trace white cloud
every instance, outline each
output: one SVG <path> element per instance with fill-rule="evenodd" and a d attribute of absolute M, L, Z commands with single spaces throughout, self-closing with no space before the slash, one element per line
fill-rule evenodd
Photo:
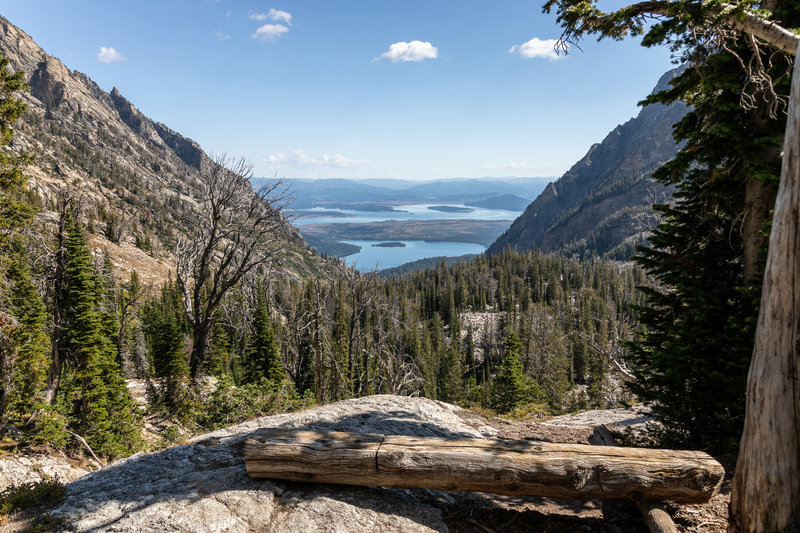
<path fill-rule="evenodd" d="M 424 42 L 416 40 L 409 42 L 398 42 L 390 45 L 389 50 L 379 56 L 394 63 L 399 62 L 418 62 L 427 59 L 433 59 L 438 57 L 438 48 L 434 46 L 429 42 Z"/>
<path fill-rule="evenodd" d="M 288 27 L 278 24 L 265 24 L 258 28 L 252 36 L 252 38 L 256 39 L 274 41 L 283 34 L 289 31 Z"/>
<path fill-rule="evenodd" d="M 103 63 L 111 63 L 116 61 L 120 61 L 125 59 L 117 50 L 112 47 L 102 47 L 101 45 L 100 52 L 96 56 L 96 60 Z"/>
<path fill-rule="evenodd" d="M 353 168 L 360 167 L 369 162 L 365 160 L 357 160 L 349 158 L 340 154 L 329 155 L 325 154 L 314 157 L 309 155 L 303 150 L 294 150 L 287 154 L 283 153 L 273 154 L 262 159 L 262 163 L 274 164 L 285 164 L 290 166 L 308 168 Z"/>
<path fill-rule="evenodd" d="M 275 22 L 282 22 L 288 25 L 291 25 L 292 15 L 288 12 L 271 8 L 268 13 L 263 13 L 251 12 L 248 17 L 252 20 L 260 21 L 269 20 Z"/>
<path fill-rule="evenodd" d="M 231 10 L 227 10 L 226 13 L 226 18 L 230 19 L 232 15 L 232 11 Z"/>
<path fill-rule="evenodd" d="M 558 53 L 555 47 L 559 41 L 555 39 L 547 39 L 543 40 L 535 37 L 530 40 L 520 45 L 514 45 L 508 51 L 512 53 L 517 53 L 524 58 L 543 58 L 551 60 L 557 60 L 566 56 Z"/>
<path fill-rule="evenodd" d="M 278 10 L 271 8 L 267 14 L 267 16 L 270 20 L 278 22 L 283 22 L 291 26 L 292 15 L 285 11 Z"/>
<path fill-rule="evenodd" d="M 213 34 L 215 38 L 222 40 L 227 40 L 232 38 L 231 35 L 225 33 L 219 30 L 217 30 Z"/>

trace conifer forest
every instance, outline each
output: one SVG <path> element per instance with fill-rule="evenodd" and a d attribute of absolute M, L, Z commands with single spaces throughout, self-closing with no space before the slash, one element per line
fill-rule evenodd
<path fill-rule="evenodd" d="M 798 113 L 796 47 L 800 5 L 793 1 L 725 3 L 643 2 L 608 14 L 580 0 L 548 0 L 543 11 L 555 14 L 563 32 L 559 43 L 575 45 L 588 36 L 618 40 L 642 34 L 645 46 L 666 45 L 679 65 L 667 87 L 644 98 L 643 106 L 685 105 L 672 131 L 676 155 L 643 176 L 631 173 L 564 209 L 548 231 L 569 226 L 571 218 L 646 179 L 658 184 L 661 197 L 644 216 L 651 226 L 610 245 L 616 225 L 634 225 L 643 205 L 616 205 L 614 215 L 604 220 L 609 253 L 601 255 L 577 236 L 550 253 L 512 239 L 527 235 L 522 222 L 503 236 L 512 244 L 465 260 L 437 262 L 420 269 L 360 272 L 342 260 L 314 252 L 291 223 L 291 191 L 284 180 L 254 180 L 252 163 L 225 155 L 208 157 L 195 145 L 160 124 L 150 125 L 178 155 L 169 165 L 139 153 L 133 143 L 121 149 L 153 176 L 165 175 L 161 189 L 92 148 L 85 136 L 63 128 L 80 117 L 49 105 L 34 114 L 23 97 L 33 84 L 0 53 L 0 434 L 19 447 L 43 447 L 110 460 L 167 447 L 196 435 L 268 414 L 283 413 L 376 394 L 423 397 L 465 407 L 489 417 L 536 419 L 587 410 L 647 405 L 655 420 L 636 445 L 703 450 L 718 455 L 742 453 L 736 475 L 748 473 L 748 458 L 757 457 L 748 435 L 762 435 L 755 401 L 766 398 L 756 379 L 763 374 L 796 381 L 791 371 L 757 372 L 780 325 L 796 339 L 796 314 L 775 311 L 799 274 L 791 261 L 798 209 L 782 208 L 793 147 L 786 140 Z M 734 482 L 731 531 L 748 522 L 752 489 L 741 478 Z M 155 266 L 146 273 L 120 264 L 105 245 L 124 242 Z M 99 99 L 115 103 L 127 124 L 146 129 L 135 109 L 115 91 Z M 91 193 L 82 192 L 80 180 L 59 167 L 60 161 L 98 179 Z M 56 186 L 30 170 L 38 160 L 59 175 Z M 160 441 L 143 437 L 147 425 L 161 427 Z M 52 136 L 68 140 L 37 151 Z M 795 354 L 780 352 L 795 371 Z M 769 509 L 751 514 L 769 520 Z M 95 142 L 114 144 L 103 133 Z M 14 143 L 21 130 L 27 142 Z"/>

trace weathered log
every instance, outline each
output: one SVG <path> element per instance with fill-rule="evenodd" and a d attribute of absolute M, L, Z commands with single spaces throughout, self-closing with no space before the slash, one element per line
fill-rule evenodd
<path fill-rule="evenodd" d="M 472 491 L 521 496 L 538 496 L 575 499 L 620 498 L 636 500 L 671 500 L 690 503 L 705 503 L 718 491 L 724 474 L 722 466 L 704 452 L 643 449 L 491 439 L 466 439 L 454 440 L 405 436 L 363 435 L 346 433 L 293 430 L 264 430 L 246 442 L 244 452 L 247 471 L 252 476 L 298 481 L 404 488 L 423 488 L 453 491 Z"/>

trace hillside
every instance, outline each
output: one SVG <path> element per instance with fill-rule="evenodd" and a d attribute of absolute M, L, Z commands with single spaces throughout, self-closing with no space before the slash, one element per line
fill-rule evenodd
<path fill-rule="evenodd" d="M 657 104 L 644 107 L 637 116 L 611 131 L 601 143 L 593 145 L 583 158 L 554 183 L 550 183 L 503 235 L 486 252 L 493 255 L 509 246 L 517 250 L 537 248 L 547 251 L 562 250 L 568 253 L 590 252 L 623 257 L 632 253 L 632 242 L 640 239 L 657 221 L 650 208 L 650 204 L 667 202 L 671 196 L 671 189 L 651 179 L 652 172 L 675 155 L 677 148 L 672 136 L 672 126 L 687 110 L 681 102 L 668 106 Z M 653 92 L 667 88 L 667 84 L 680 70 L 675 68 L 661 77 Z"/>
<path fill-rule="evenodd" d="M 127 277 L 127 271 L 135 266 L 145 281 L 159 282 L 169 272 L 175 244 L 198 208 L 200 168 L 209 159 L 200 146 L 164 125 L 145 117 L 115 88 L 107 93 L 83 73 L 69 70 L 59 59 L 47 54 L 31 37 L 0 16 L 0 51 L 9 58 L 11 71 L 23 70 L 31 90 L 23 96 L 28 106 L 23 119 L 17 124 L 12 149 L 33 154 L 36 160 L 25 170 L 31 177 L 30 186 L 42 200 L 41 220 L 52 221 L 60 199 L 69 198 L 81 205 L 95 250 L 107 249 L 121 277 Z M 298 274 L 317 268 L 315 259 L 297 232 L 290 230 L 286 237 L 290 270 Z"/>

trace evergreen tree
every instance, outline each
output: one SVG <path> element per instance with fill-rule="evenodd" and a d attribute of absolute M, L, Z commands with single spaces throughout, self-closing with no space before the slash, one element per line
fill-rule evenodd
<path fill-rule="evenodd" d="M 185 348 L 184 334 L 181 327 L 182 315 L 178 300 L 179 296 L 171 283 L 167 283 L 162 287 L 160 300 L 146 304 L 142 313 L 143 328 L 147 336 L 154 375 L 159 380 L 158 385 L 159 396 L 168 410 L 173 411 L 178 407 L 183 390 L 187 385 L 189 371 Z"/>
<path fill-rule="evenodd" d="M 0 53 L 0 287 L 6 290 L 0 292 L 0 306 L 9 316 L 2 316 L 2 332 L 6 340 L 0 346 L 0 381 L 4 384 L 0 404 L 0 413 L 4 420 L 23 425 L 26 441 L 59 445 L 64 443 L 63 419 L 54 413 L 45 399 L 50 344 L 46 329 L 47 322 L 42 298 L 30 274 L 25 228 L 32 219 L 35 209 L 26 198 L 25 184 L 28 179 L 21 168 L 32 159 L 26 154 L 11 155 L 5 148 L 13 138 L 13 123 L 23 115 L 26 106 L 17 93 L 27 89 L 23 72 L 8 73 L 9 60 Z"/>
<path fill-rule="evenodd" d="M 27 412 L 32 407 L 46 387 L 49 341 L 45 331 L 46 317 L 42 298 L 32 281 L 26 263 L 26 253 L 19 248 L 12 256 L 8 271 L 8 276 L 11 283 L 9 294 L 9 303 L 14 315 L 18 321 L 18 325 L 14 327 L 10 335 L 17 352 L 14 359 L 11 397 L 7 408 L 19 413 Z"/>
<path fill-rule="evenodd" d="M 227 375 L 227 370 L 231 358 L 230 354 L 231 344 L 230 336 L 226 327 L 220 320 L 214 320 L 212 324 L 207 356 L 201 367 L 204 374 L 211 376 L 220 377 Z"/>
<path fill-rule="evenodd" d="M 530 387 L 523 373 L 523 367 L 519 359 L 519 355 L 522 344 L 516 333 L 511 332 L 504 339 L 505 356 L 497 374 L 492 383 L 489 398 L 491 408 L 501 413 L 506 413 L 522 405 L 528 401 Z"/>
<path fill-rule="evenodd" d="M 639 247 L 638 261 L 661 285 L 642 288 L 649 301 L 639 312 L 649 332 L 631 347 L 637 380 L 630 387 L 643 400 L 654 401 L 656 413 L 665 424 L 667 444 L 728 450 L 736 447 L 742 430 L 746 379 L 753 343 L 761 276 L 749 279 L 745 274 L 746 237 L 742 220 L 750 208 L 746 194 L 751 180 L 776 184 L 780 173 L 780 150 L 785 120 L 767 120 L 764 109 L 743 109 L 740 104 L 742 87 L 748 82 L 736 58 L 727 52 L 695 55 L 696 67 L 686 69 L 668 91 L 649 99 L 664 102 L 686 98 L 694 107 L 676 127 L 676 139 L 686 143 L 676 158 L 655 174 L 664 183 L 676 183 L 675 204 L 655 207 L 665 217 L 650 239 L 650 247 Z M 753 53 L 744 45 L 732 46 L 744 58 Z M 776 75 L 777 88 L 784 91 L 787 81 Z"/>
<path fill-rule="evenodd" d="M 67 321 L 64 330 L 73 365 L 74 375 L 71 390 L 72 413 L 71 423 L 98 454 L 113 456 L 126 455 L 140 448 L 142 444 L 134 414 L 134 404 L 117 364 L 115 344 L 110 336 L 104 310 L 101 305 L 103 298 L 103 284 L 94 270 L 92 258 L 80 225 L 70 214 L 66 222 L 68 235 L 65 247 L 65 265 L 64 274 L 65 300 Z"/>
<path fill-rule="evenodd" d="M 17 94 L 28 88 L 24 80 L 24 72 L 20 71 L 13 73 L 8 72 L 9 59 L 0 53 L 0 249 L 9 246 L 11 237 L 30 220 L 35 210 L 33 206 L 25 200 L 24 186 L 27 179 L 22 169 L 32 158 L 25 153 L 16 155 L 7 152 L 6 147 L 13 139 L 13 125 L 24 113 L 26 105 Z"/>
<path fill-rule="evenodd" d="M 246 356 L 244 383 L 258 383 L 262 378 L 277 383 L 281 382 L 284 378 L 283 364 L 280 357 L 280 350 L 276 338 L 273 326 L 270 320 L 266 300 L 260 290 L 256 306 L 253 312 L 252 323 L 252 334 L 249 340 Z"/>

